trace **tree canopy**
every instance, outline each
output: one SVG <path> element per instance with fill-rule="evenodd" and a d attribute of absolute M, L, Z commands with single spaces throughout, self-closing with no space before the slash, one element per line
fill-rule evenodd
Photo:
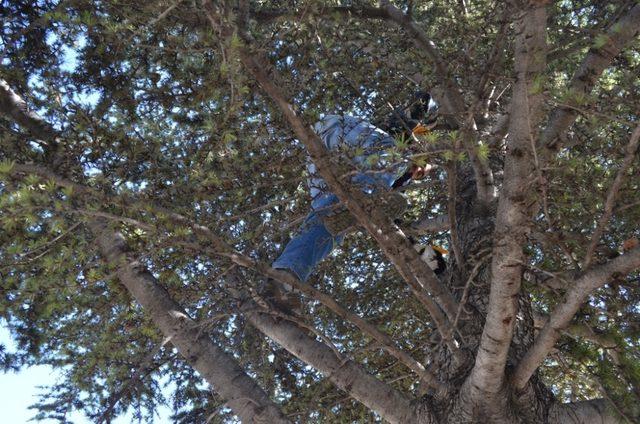
<path fill-rule="evenodd" d="M 14 353 L 0 348 L 0 362 L 6 371 L 43 363 L 60 369 L 65 379 L 47 390 L 37 404 L 37 416 L 68 422 L 69 411 L 80 410 L 95 422 L 107 422 L 130 408 L 142 422 L 152 422 L 158 404 L 173 407 L 175 423 L 242 422 L 555 423 L 634 422 L 640 418 L 640 289 L 640 212 L 638 147 L 640 136 L 640 4 L 634 0 L 393 1 L 167 0 L 140 2 L 120 0 L 15 0 L 0 3 L 0 314 L 19 347 Z M 441 108 L 435 129 L 412 140 L 398 137 L 390 157 L 438 166 L 427 179 L 404 190 L 411 207 L 395 224 L 378 209 L 376 201 L 349 184 L 348 152 L 329 153 L 310 126 L 324 114 L 349 114 L 379 123 L 420 89 L 430 92 Z M 306 165 L 309 160 L 360 224 L 304 284 L 269 266 L 310 210 Z M 267 276 L 302 291 L 303 313 L 293 315 L 263 302 L 259 289 Z M 420 261 L 407 236 L 448 248 L 447 271 L 439 277 Z"/>

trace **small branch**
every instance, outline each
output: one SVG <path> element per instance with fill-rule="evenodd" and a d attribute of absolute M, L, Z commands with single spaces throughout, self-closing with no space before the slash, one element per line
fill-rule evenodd
<path fill-rule="evenodd" d="M 353 16 L 366 19 L 386 19 L 388 16 L 386 11 L 380 8 L 365 6 L 339 6 L 335 7 L 329 7 L 323 8 L 318 11 L 315 11 L 310 15 L 328 17 L 336 13 L 349 17 Z M 287 9 L 279 9 L 277 10 L 260 10 L 252 12 L 252 18 L 262 24 L 271 22 L 282 19 L 291 19 L 300 20 L 300 14 Z"/>
<path fill-rule="evenodd" d="M 457 329 L 457 324 L 462 313 L 464 307 L 467 301 L 471 286 L 480 268 L 490 257 L 490 255 L 486 255 L 477 261 L 468 278 L 463 289 L 463 291 L 456 315 L 453 323 L 453 327 Z"/>
<path fill-rule="evenodd" d="M 448 215 L 441 215 L 433 218 L 425 217 L 417 221 L 413 222 L 409 225 L 410 231 L 417 234 L 422 234 L 439 232 L 448 230 L 450 227 L 449 219 Z"/>
<path fill-rule="evenodd" d="M 542 286 L 554 291 L 555 292 L 562 290 L 566 290 L 569 286 L 569 282 L 564 279 L 560 276 L 554 273 L 534 267 L 529 264 L 522 262 L 522 265 L 528 268 L 523 278 L 532 284 Z"/>
<path fill-rule="evenodd" d="M 450 226 L 450 233 L 452 248 L 458 269 L 464 271 L 466 268 L 466 263 L 464 262 L 460 247 L 456 215 L 456 200 L 457 192 L 456 194 L 457 180 L 456 163 L 452 161 L 447 168 L 448 179 L 448 205 L 447 209 Z M 460 304 L 454 321 L 458 319 L 460 309 L 461 305 Z M 455 324 L 453 324 L 453 325 L 455 329 Z"/>
<path fill-rule="evenodd" d="M 591 264 L 596 247 L 612 215 L 615 202 L 619 191 L 624 181 L 625 175 L 635 158 L 640 143 L 640 124 L 633 132 L 627 145 L 625 157 L 608 192 L 603 213 L 599 220 L 588 247 L 585 256 L 582 269 L 587 269 Z"/>
<path fill-rule="evenodd" d="M 26 258 L 31 255 L 41 250 L 45 250 L 34 258 L 29 258 L 28 257 L 29 261 L 34 260 L 40 257 L 49 251 L 49 247 L 55 244 L 56 242 L 65 237 L 78 227 L 82 222 L 77 222 L 71 226 L 68 230 L 60 234 L 50 241 L 27 252 L 20 257 L 22 258 Z"/>
<path fill-rule="evenodd" d="M 154 227 L 148 224 L 135 219 L 130 218 L 113 214 L 100 211 L 91 211 L 83 209 L 74 209 L 71 211 L 88 217 L 97 218 L 103 218 L 112 221 L 126 223 L 145 230 L 148 231 L 153 231 Z"/>
<path fill-rule="evenodd" d="M 586 95 L 591 92 L 601 74 L 618 54 L 633 41 L 640 32 L 640 4 L 636 4 L 616 22 L 612 25 L 606 33 L 606 43 L 598 48 L 591 48 L 589 52 L 569 83 L 569 91 Z M 548 123 L 540 138 L 540 145 L 551 151 L 557 151 L 561 146 L 560 137 L 574 121 L 578 112 L 572 108 L 560 106 L 552 112 Z"/>
<path fill-rule="evenodd" d="M 619 347 L 615 338 L 606 334 L 600 334 L 595 332 L 591 327 L 586 324 L 580 323 L 575 323 L 566 327 L 563 332 L 569 336 L 586 340 L 606 349 L 609 350 L 615 349 Z M 549 316 L 535 311 L 533 313 L 534 327 L 537 329 L 542 329 L 549 322 Z"/>
<path fill-rule="evenodd" d="M 164 363 L 159 364 L 155 367 L 151 368 L 151 366 L 153 359 L 170 340 L 172 338 L 168 337 L 154 349 L 148 353 L 132 375 L 119 390 L 108 398 L 105 403 L 108 405 L 106 409 L 96 421 L 98 424 L 111 422 L 113 411 L 116 405 L 129 390 L 132 385 L 141 380 Z"/>
<path fill-rule="evenodd" d="M 512 381 L 516 388 L 523 388 L 535 371 L 545 358 L 573 317 L 592 292 L 603 285 L 613 276 L 617 274 L 624 275 L 640 267 L 640 246 L 614 259 L 605 264 L 590 269 L 570 285 L 571 289 L 566 294 L 563 302 L 556 306 L 547 323 L 539 334 L 534 343 L 518 365 L 513 376 Z"/>

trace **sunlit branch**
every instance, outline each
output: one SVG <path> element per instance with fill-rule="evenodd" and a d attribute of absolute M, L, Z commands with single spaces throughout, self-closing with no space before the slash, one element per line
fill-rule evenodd
<path fill-rule="evenodd" d="M 592 292 L 608 282 L 613 275 L 625 275 L 634 270 L 640 268 L 640 248 L 636 248 L 616 258 L 605 264 L 592 268 L 569 285 L 571 289 L 566 293 L 564 299 L 554 310 L 551 314 L 548 321 L 537 337 L 534 343 L 518 365 L 512 379 L 513 384 L 518 388 L 524 387 L 533 373 L 546 357 L 561 335 L 563 330 L 567 327 L 575 314 L 586 301 Z"/>
<path fill-rule="evenodd" d="M 587 95 L 591 92 L 601 74 L 616 56 L 635 39 L 640 32 L 640 4 L 636 4 L 616 22 L 612 24 L 605 34 L 606 42 L 600 47 L 592 47 L 573 77 L 568 86 L 568 91 L 579 96 Z M 540 145 L 552 151 L 557 151 L 561 146 L 560 136 L 567 130 L 574 121 L 578 112 L 573 108 L 559 106 L 551 113 L 549 121 L 540 138 Z"/>
<path fill-rule="evenodd" d="M 612 215 L 616 200 L 620 189 L 624 181 L 627 171 L 634 161 L 640 142 L 640 125 L 633 131 L 628 144 L 625 150 L 625 156 L 613 182 L 609 189 L 605 203 L 603 212 L 593 233 L 584 258 L 582 269 L 587 269 L 591 264 L 596 247 Z"/>

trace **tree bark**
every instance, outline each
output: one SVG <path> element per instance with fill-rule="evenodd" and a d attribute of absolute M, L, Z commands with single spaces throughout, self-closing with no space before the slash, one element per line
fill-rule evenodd
<path fill-rule="evenodd" d="M 294 324 L 259 311 L 256 304 L 249 301 L 242 308 L 243 314 L 252 325 L 302 361 L 311 365 L 326 376 L 334 384 L 377 413 L 388 422 L 402 424 L 421 423 L 428 424 L 437 422 L 431 414 L 423 411 L 419 415 L 417 408 L 406 398 L 393 388 L 363 371 L 361 367 L 349 359 L 337 357 L 335 352 L 324 344 L 315 341 L 304 331 Z"/>
<path fill-rule="evenodd" d="M 519 14 L 516 24 L 517 37 L 515 49 L 516 79 L 511 107 L 511 115 L 507 145 L 504 182 L 498 205 L 491 272 L 491 286 L 487 316 L 474 368 L 468 383 L 475 399 L 481 400 L 501 395 L 504 388 L 506 363 L 516 322 L 524 256 L 525 235 L 530 225 L 532 199 L 531 180 L 534 169 L 534 132 L 541 117 L 542 95 L 532 93 L 533 80 L 544 70 L 546 23 L 546 9 L 544 4 L 531 2 Z"/>
<path fill-rule="evenodd" d="M 136 261 L 129 258 L 124 238 L 121 234 L 110 229 L 103 221 L 90 222 L 90 227 L 97 238 L 99 250 L 107 261 L 116 268 L 117 275 L 121 282 L 150 316 L 166 338 L 170 338 L 171 342 L 181 354 L 226 401 L 226 405 L 245 423 L 290 423 L 276 404 L 272 402 L 264 391 L 238 365 L 234 359 L 222 349 L 211 341 L 208 337 L 188 315 L 169 295 L 152 274 Z"/>

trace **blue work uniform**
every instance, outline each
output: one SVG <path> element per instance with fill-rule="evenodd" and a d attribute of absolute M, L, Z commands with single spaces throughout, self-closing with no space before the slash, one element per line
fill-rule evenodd
<path fill-rule="evenodd" d="M 388 150 L 395 145 L 394 139 L 385 132 L 360 118 L 350 116 L 328 115 L 314 125 L 314 129 L 324 143 L 326 148 L 349 156 L 356 167 L 356 171 L 351 181 L 358 186 L 366 193 L 370 194 L 377 190 L 389 190 L 393 184 L 407 169 L 406 163 L 393 163 L 392 156 Z M 325 181 L 317 175 L 315 165 L 310 162 L 307 166 L 310 176 L 308 183 L 312 199 L 311 204 L 312 210 L 301 226 L 296 236 L 291 239 L 281 254 L 272 265 L 274 268 L 287 270 L 293 273 L 302 281 L 306 281 L 316 265 L 344 240 L 342 235 L 332 236 L 324 225 L 322 217 L 341 211 L 344 207 L 340 206 L 337 196 L 329 191 Z"/>

